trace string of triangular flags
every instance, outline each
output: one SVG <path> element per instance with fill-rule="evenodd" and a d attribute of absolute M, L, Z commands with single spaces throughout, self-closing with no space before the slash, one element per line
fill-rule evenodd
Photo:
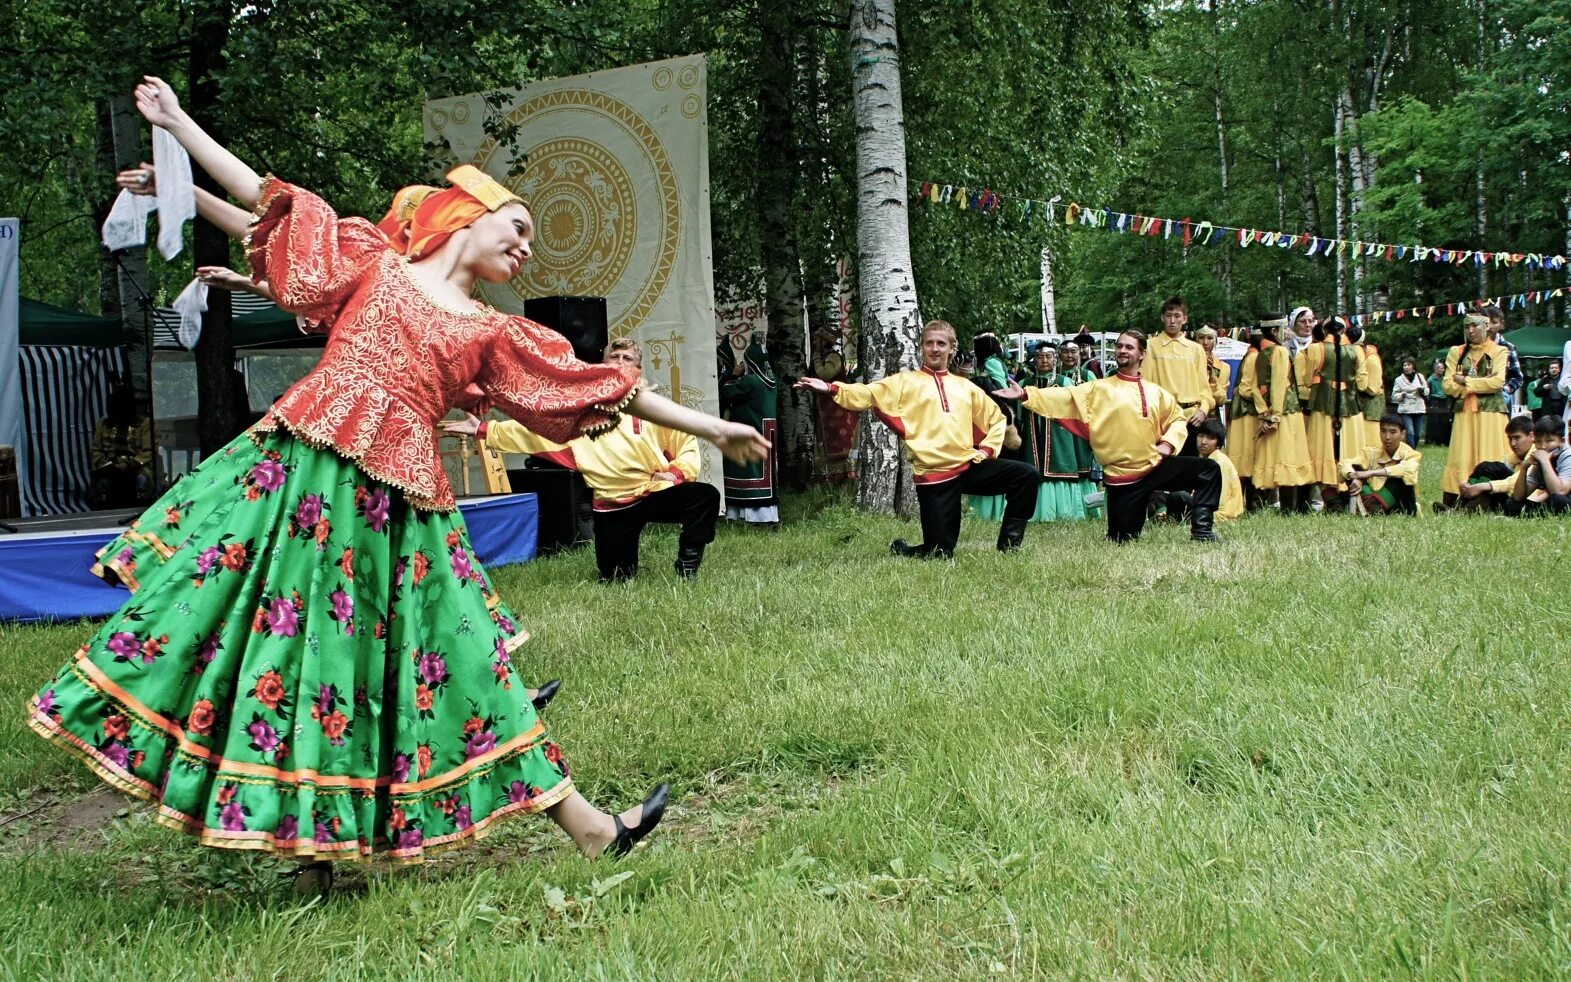
<path fill-rule="evenodd" d="M 1467 301 L 1425 305 L 1397 310 L 1388 310 L 1352 315 L 1348 318 L 1355 327 L 1419 317 L 1431 320 L 1437 316 L 1458 316 L 1485 306 L 1496 306 L 1506 310 L 1519 309 L 1553 298 L 1563 297 L 1567 288 L 1555 288 Z"/>
<path fill-rule="evenodd" d="M 1319 237 L 1306 232 L 1286 232 L 1238 227 L 1183 217 L 1177 219 L 1123 212 L 1062 201 L 1060 197 L 1044 200 L 1012 195 L 1006 197 L 993 189 L 913 179 L 907 182 L 917 188 L 915 199 L 933 206 L 948 205 L 995 216 L 1008 203 L 1022 218 L 1050 223 L 1062 220 L 1066 225 L 1106 229 L 1117 233 L 1168 238 L 1180 237 L 1185 245 L 1215 245 L 1229 239 L 1239 246 L 1301 250 L 1307 257 L 1349 253 L 1387 261 L 1432 262 L 1449 264 L 1558 270 L 1566 268 L 1565 255 L 1443 248 L 1411 244 L 1397 244 Z"/>

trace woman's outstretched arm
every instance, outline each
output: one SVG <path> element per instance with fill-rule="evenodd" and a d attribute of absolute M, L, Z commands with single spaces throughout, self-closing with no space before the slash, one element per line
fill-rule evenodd
<path fill-rule="evenodd" d="M 134 99 L 138 111 L 152 124 L 163 128 L 173 135 L 199 165 L 246 209 L 254 208 L 258 200 L 261 178 L 255 171 L 201 129 L 180 106 L 172 88 L 161 79 L 145 75 L 142 82 L 135 88 Z"/>

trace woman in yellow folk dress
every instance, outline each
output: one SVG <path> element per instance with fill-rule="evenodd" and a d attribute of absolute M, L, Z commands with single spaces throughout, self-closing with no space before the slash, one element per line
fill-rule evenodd
<path fill-rule="evenodd" d="M 1504 430 L 1507 420 L 1507 408 L 1503 394 L 1508 364 L 1507 351 L 1488 336 L 1489 318 L 1481 313 L 1469 313 L 1466 320 L 1465 343 L 1450 348 L 1446 360 L 1443 390 L 1453 401 L 1453 421 L 1449 454 L 1442 478 L 1443 503 L 1448 506 L 1456 503 L 1460 486 L 1480 462 L 1505 458 L 1508 449 Z"/>
<path fill-rule="evenodd" d="M 1252 388 L 1258 434 L 1254 449 L 1253 482 L 1258 490 L 1268 494 L 1275 492 L 1283 511 L 1307 509 L 1308 501 L 1304 489 L 1314 481 L 1292 361 L 1285 347 L 1278 343 L 1280 327 L 1273 323 L 1264 324 L 1251 352 L 1255 355 Z"/>
<path fill-rule="evenodd" d="M 1349 341 L 1355 344 L 1363 354 L 1365 365 L 1365 383 L 1359 392 L 1359 401 L 1362 409 L 1363 431 L 1359 446 L 1380 446 L 1380 419 L 1386 412 L 1386 391 L 1383 373 L 1383 362 L 1377 347 L 1368 340 L 1367 332 L 1360 327 L 1352 327 L 1349 332 Z M 1349 455 L 1348 447 L 1343 448 L 1344 457 Z"/>
<path fill-rule="evenodd" d="M 1345 337 L 1348 326 L 1345 316 L 1337 315 L 1324 322 L 1316 331 L 1316 341 L 1301 352 L 1296 370 L 1299 398 L 1308 404 L 1309 416 L 1306 433 L 1313 481 L 1322 487 L 1323 493 L 1345 490 L 1346 485 L 1340 476 L 1338 450 L 1345 453 L 1364 444 L 1362 391 L 1366 386 L 1366 367 L 1362 351 Z"/>
<path fill-rule="evenodd" d="M 1250 345 L 1239 364 L 1237 381 L 1229 408 L 1226 445 L 1228 455 L 1236 468 L 1246 502 L 1250 500 L 1259 423 L 1255 400 L 1255 385 L 1256 363 L 1259 353 L 1256 337 L 1250 336 Z"/>

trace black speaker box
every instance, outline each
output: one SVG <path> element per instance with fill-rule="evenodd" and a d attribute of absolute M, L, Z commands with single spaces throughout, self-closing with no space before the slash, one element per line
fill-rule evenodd
<path fill-rule="evenodd" d="M 539 514 L 537 550 L 540 555 L 549 555 L 580 546 L 593 540 L 592 495 L 582 477 L 576 472 L 549 462 L 531 459 L 529 466 L 522 468 L 508 468 L 508 475 L 512 491 L 516 493 L 531 493 L 536 494 Z"/>
<path fill-rule="evenodd" d="M 605 297 L 570 297 L 554 296 L 525 300 L 525 316 L 562 334 L 572 346 L 577 357 L 582 361 L 599 363 L 602 359 L 609 340 L 607 306 Z"/>

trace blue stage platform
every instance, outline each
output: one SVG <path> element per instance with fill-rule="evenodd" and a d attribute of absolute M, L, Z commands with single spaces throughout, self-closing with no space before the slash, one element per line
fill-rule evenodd
<path fill-rule="evenodd" d="M 103 526 L 55 531 L 24 532 L 0 536 L 0 621 L 33 622 L 107 616 L 119 609 L 130 595 L 124 588 L 107 584 L 89 573 L 98 549 L 121 532 L 119 527 Z M 463 500 L 459 505 L 478 559 L 486 568 L 523 562 L 535 557 L 538 538 L 538 502 L 535 494 L 515 494 Z M 77 516 L 77 525 L 88 516 Z M 100 522 L 112 513 L 103 513 Z"/>

